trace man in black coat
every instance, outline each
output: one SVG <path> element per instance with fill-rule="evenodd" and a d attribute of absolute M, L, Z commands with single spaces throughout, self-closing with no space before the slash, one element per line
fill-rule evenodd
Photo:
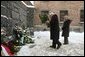
<path fill-rule="evenodd" d="M 65 19 L 62 29 L 62 35 L 64 38 L 64 44 L 68 44 L 69 31 L 70 24 L 72 20 L 68 19 L 68 16 L 63 17 L 65 18 Z"/>
<path fill-rule="evenodd" d="M 50 36 L 52 41 L 53 39 L 52 46 L 49 47 L 56 48 L 56 44 L 58 44 L 57 49 L 59 49 L 61 45 L 60 41 L 59 40 L 59 32 L 60 30 L 59 26 L 58 17 L 55 13 L 51 18 L 50 25 L 50 33 L 51 35 Z"/>

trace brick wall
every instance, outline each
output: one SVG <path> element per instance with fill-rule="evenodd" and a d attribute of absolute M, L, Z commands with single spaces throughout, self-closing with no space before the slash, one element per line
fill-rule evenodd
<path fill-rule="evenodd" d="M 71 25 L 73 26 L 80 25 L 80 10 L 83 9 L 84 11 L 84 1 L 46 1 L 48 2 L 42 1 L 36 1 L 34 2 L 36 10 L 35 11 L 35 24 L 37 25 L 41 24 L 41 22 L 39 18 L 40 11 L 42 10 L 46 10 L 54 12 L 56 12 L 57 16 L 58 15 L 60 21 L 60 10 L 68 10 L 68 14 L 73 21 L 72 21 Z"/>

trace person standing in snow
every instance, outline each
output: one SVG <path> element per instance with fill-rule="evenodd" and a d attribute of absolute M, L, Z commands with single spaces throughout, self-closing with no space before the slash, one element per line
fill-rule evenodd
<path fill-rule="evenodd" d="M 59 36 L 60 32 L 59 34 L 60 31 L 58 19 L 58 16 L 54 13 L 53 12 L 50 22 L 50 37 L 52 41 L 53 39 L 52 46 L 49 47 L 56 48 L 56 43 L 58 45 L 57 48 L 58 50 L 60 48 L 61 44 L 59 40 Z"/>
<path fill-rule="evenodd" d="M 62 35 L 64 38 L 64 44 L 68 44 L 69 31 L 70 24 L 72 20 L 69 19 L 67 15 L 65 16 L 64 17 L 65 20 L 62 28 Z"/>

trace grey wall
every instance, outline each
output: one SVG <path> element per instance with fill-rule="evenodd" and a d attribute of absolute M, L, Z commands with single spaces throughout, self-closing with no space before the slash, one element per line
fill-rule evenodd
<path fill-rule="evenodd" d="M 1 17 L 1 27 L 6 27 L 8 33 L 11 34 L 12 33 L 12 29 L 15 24 L 18 23 L 19 26 L 21 26 L 24 29 L 25 27 L 30 27 L 28 26 L 30 24 L 30 21 L 31 21 L 31 26 L 33 26 L 33 24 L 32 23 L 34 22 L 32 21 L 33 20 L 33 11 L 29 11 L 30 8 L 28 8 L 26 6 L 21 3 L 21 1 L 1 1 L 1 15 L 3 15 L 6 16 L 7 18 L 4 17 Z M 30 14 L 27 14 L 27 11 L 29 11 L 30 12 Z M 28 17 L 29 15 L 30 17 Z M 28 2 L 30 3 L 29 1 Z M 31 16 L 30 16 L 31 15 Z M 31 18 L 32 17 L 32 18 Z M 8 19 L 7 19 L 8 18 Z"/>

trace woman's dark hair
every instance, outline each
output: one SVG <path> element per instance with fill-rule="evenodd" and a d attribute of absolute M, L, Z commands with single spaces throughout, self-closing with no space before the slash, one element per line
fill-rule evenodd
<path fill-rule="evenodd" d="M 51 19 L 51 22 L 54 23 L 58 24 L 59 26 L 58 17 L 56 14 L 54 14 Z"/>

